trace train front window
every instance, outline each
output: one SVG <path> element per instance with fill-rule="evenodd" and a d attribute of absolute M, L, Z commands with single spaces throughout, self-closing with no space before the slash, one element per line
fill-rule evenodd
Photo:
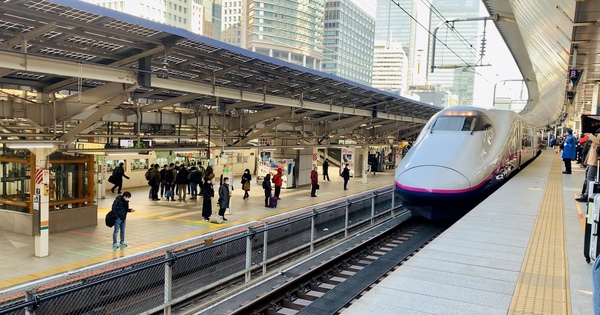
<path fill-rule="evenodd" d="M 432 130 L 462 131 L 471 131 L 475 128 L 477 121 L 476 116 L 439 116 L 436 120 L 433 126 L 432 125 Z"/>

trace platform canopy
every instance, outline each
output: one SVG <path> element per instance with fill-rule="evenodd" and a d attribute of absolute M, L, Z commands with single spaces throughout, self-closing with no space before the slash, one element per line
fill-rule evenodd
<path fill-rule="evenodd" d="M 439 108 L 278 59 L 259 54 L 190 32 L 79 1 L 69 0 L 0 0 L 0 84 L 3 92 L 0 97 L 4 102 L 1 114 L 3 131 L 20 134 L 34 129 L 43 135 L 57 133 L 61 141 L 70 142 L 84 135 L 130 135 L 140 132 L 146 137 L 157 136 L 206 137 L 211 129 L 214 136 L 229 144 L 241 146 L 260 137 L 294 140 L 309 144 L 332 144 L 344 139 L 366 144 L 414 136 Z"/>
<path fill-rule="evenodd" d="M 494 0 L 482 0 L 488 12 L 499 17 L 495 23 L 513 55 L 528 87 L 530 98 L 524 112 L 540 125 L 547 124 L 560 125 L 566 118 L 576 120 L 581 113 L 589 112 L 598 105 L 598 97 L 594 98 L 594 86 L 598 95 L 597 85 L 600 80 L 600 25 L 598 21 L 600 9 L 600 2 L 592 0 L 522 0 L 516 1 Z M 581 71 L 577 86 L 573 87 L 570 76 L 571 70 Z M 568 100 L 567 92 L 574 92 L 572 105 Z"/>

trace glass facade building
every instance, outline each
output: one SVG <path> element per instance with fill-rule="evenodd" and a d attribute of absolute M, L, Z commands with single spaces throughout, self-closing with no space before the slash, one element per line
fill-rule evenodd
<path fill-rule="evenodd" d="M 444 25 L 439 28 L 436 36 L 449 47 L 446 47 L 438 41 L 436 45 L 435 56 L 435 67 L 446 67 L 450 69 L 435 69 L 433 73 L 428 74 L 428 84 L 437 86 L 458 96 L 460 105 L 471 105 L 473 101 L 475 75 L 475 70 L 466 65 L 474 65 L 479 59 L 479 53 L 482 25 L 482 21 L 472 21 L 468 22 L 454 22 L 454 31 Z M 433 33 L 434 28 L 438 26 L 442 20 L 439 16 L 435 14 L 435 10 L 439 11 L 445 20 L 449 20 L 471 18 L 479 16 L 481 4 L 479 0 L 431 0 L 433 7 L 431 11 L 430 29 Z"/>
<path fill-rule="evenodd" d="M 324 57 L 323 62 L 322 71 L 359 83 L 370 86 L 372 79 L 374 44 L 375 18 L 370 15 L 350 0 L 327 0 L 325 7 L 325 17 L 323 47 L 323 53 Z"/>
<path fill-rule="evenodd" d="M 245 47 L 253 51 L 311 68 L 320 69 L 321 65 L 323 49 L 324 6 L 325 0 L 261 0 L 257 1 L 247 0 L 247 24 L 242 23 L 247 31 Z M 243 8 L 240 13 L 244 15 Z"/>

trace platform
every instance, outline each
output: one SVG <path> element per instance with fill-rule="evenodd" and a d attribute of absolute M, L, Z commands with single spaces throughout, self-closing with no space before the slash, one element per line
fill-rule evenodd
<path fill-rule="evenodd" d="M 343 180 L 338 176 L 331 176 L 331 182 L 319 181 L 321 189 L 317 192 L 318 198 L 310 198 L 310 187 L 303 187 L 296 189 L 282 189 L 278 207 L 274 209 L 264 208 L 264 194 L 262 189 L 254 183 L 251 188 L 249 200 L 242 200 L 243 194 L 239 182 L 235 181 L 232 199 L 232 214 L 225 216 L 229 221 L 223 224 L 214 224 L 202 221 L 201 214 L 202 199 L 182 201 L 152 201 L 148 199 L 148 188 L 130 190 L 133 194 L 129 205 L 136 211 L 128 215 L 126 229 L 126 243 L 130 246 L 125 250 L 112 251 L 112 229 L 104 226 L 104 218 L 116 195 L 108 193 L 107 198 L 99 201 L 98 225 L 59 233 L 50 234 L 50 253 L 48 257 L 40 258 L 34 257 L 34 237 L 4 231 L 0 231 L 0 289 L 16 285 L 101 262 L 137 253 L 171 243 L 236 225 L 345 196 L 388 185 L 393 184 L 393 169 L 375 176 L 369 176 L 367 185 L 361 182 L 361 178 L 351 179 L 348 185 L 349 191 L 343 191 Z M 216 211 L 216 197 L 212 207 Z M 214 185 L 217 193 L 218 185 Z"/>
<path fill-rule="evenodd" d="M 381 314 L 592 314 L 592 288 L 591 265 L 587 264 L 583 255 L 583 216 L 581 212 L 586 206 L 574 202 L 574 196 L 581 192 L 585 171 L 573 162 L 573 175 L 562 175 L 564 165 L 559 156 L 550 150 L 545 150 L 538 158 L 425 248 L 342 312 L 343 315 L 366 314 L 375 311 Z"/>

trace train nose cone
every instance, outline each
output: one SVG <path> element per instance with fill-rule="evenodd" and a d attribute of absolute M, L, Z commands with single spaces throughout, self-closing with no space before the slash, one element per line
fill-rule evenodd
<path fill-rule="evenodd" d="M 425 193 L 459 193 L 468 191 L 471 187 L 471 184 L 467 178 L 460 173 L 450 168 L 438 166 L 419 166 L 407 170 L 400 174 L 396 179 L 396 185 L 401 189 L 409 191 Z"/>

